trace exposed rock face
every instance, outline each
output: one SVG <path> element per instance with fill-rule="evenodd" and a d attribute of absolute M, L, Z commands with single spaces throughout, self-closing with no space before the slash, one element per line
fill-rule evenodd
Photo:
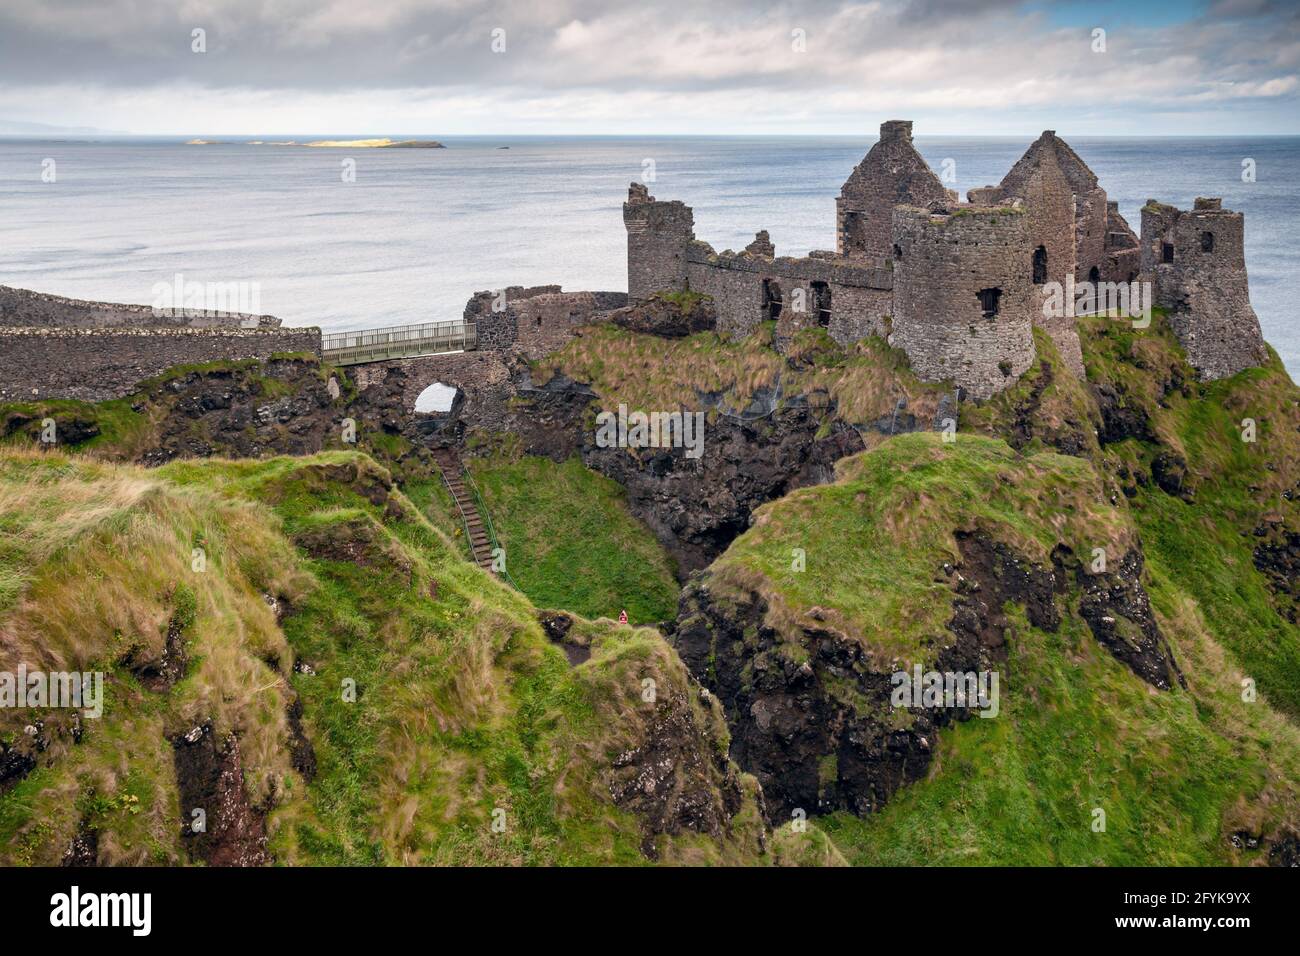
<path fill-rule="evenodd" d="M 181 839 L 191 859 L 202 860 L 211 866 L 260 866 L 270 861 L 266 843 L 265 807 L 255 807 L 246 795 L 237 736 L 231 733 L 219 747 L 210 722 L 172 739 L 181 815 Z M 203 829 L 197 828 L 193 812 L 202 809 Z"/>
<path fill-rule="evenodd" d="M 932 646 L 926 660 L 879 667 L 861 641 L 829 624 L 825 613 L 814 608 L 797 633 L 781 633 L 767 623 L 768 604 L 756 593 L 720 598 L 712 592 L 708 573 L 693 579 L 682 595 L 677 626 L 671 641 L 688 667 L 724 703 L 732 733 L 732 758 L 762 783 L 772 823 L 784 822 L 796 808 L 813 814 L 845 809 L 861 815 L 879 809 L 899 787 L 925 776 L 938 728 L 972 715 L 971 707 L 911 709 L 901 716 L 891 708 L 892 674 L 921 663 L 926 668 L 959 673 L 993 670 L 1006 654 L 1004 602 L 1023 602 L 1034 625 L 1054 630 L 1059 622 L 1052 599 L 1054 576 L 1017 558 L 1008 548 L 978 536 L 961 536 L 963 565 L 945 570 L 957 594 L 948 641 Z"/>
<path fill-rule="evenodd" d="M 97 865 L 99 835 L 97 831 L 89 826 L 83 821 L 62 859 L 60 865 L 64 867 L 90 867 Z"/>
<path fill-rule="evenodd" d="M 1103 445 L 1115 443 L 1131 438 L 1146 442 L 1156 442 L 1157 438 L 1152 431 L 1147 413 L 1141 405 L 1129 399 L 1121 387 L 1103 381 L 1090 386 L 1102 416 L 1103 426 L 1097 436 Z"/>
<path fill-rule="evenodd" d="M 1144 680 L 1165 690 L 1183 678 L 1155 624 L 1141 581 L 1141 554 L 1130 550 L 1114 573 L 1085 576 L 1065 549 L 1053 557 L 1055 567 L 1038 567 L 983 533 L 955 533 L 962 562 L 939 571 L 955 592 L 947 638 L 933 642 L 920 661 L 875 662 L 863 642 L 829 623 L 831 613 L 813 607 L 794 630 L 778 630 L 770 623 L 768 602 L 752 589 L 715 588 L 711 571 L 694 577 L 683 593 L 672 643 L 695 677 L 722 700 L 732 733 L 731 757 L 762 783 L 772 823 L 784 822 L 796 808 L 815 814 L 845 809 L 861 815 L 879 809 L 897 789 L 926 775 L 938 729 L 974 715 L 976 704 L 907 709 L 904 715 L 891 704 L 892 674 L 918 666 L 942 673 L 1000 672 L 1000 693 L 1008 692 L 1003 668 L 1012 626 L 1002 607 L 1008 603 L 1022 605 L 1031 626 L 1054 633 L 1062 621 L 1056 598 L 1065 589 L 1066 571 L 1078 571 L 1083 594 L 1079 611 L 1103 645 Z"/>
<path fill-rule="evenodd" d="M 48 417 L 53 419 L 55 426 L 54 432 L 56 443 L 66 445 L 77 445 L 100 434 L 100 429 L 97 423 L 74 412 L 55 412 Z M 37 442 L 41 441 L 44 428 L 44 419 L 18 412 L 9 412 L 0 424 L 0 438 L 6 438 L 12 435 L 22 434 Z"/>
<path fill-rule="evenodd" d="M 1278 601 L 1280 613 L 1292 623 L 1296 623 L 1300 612 L 1300 533 L 1279 525 L 1262 524 L 1254 531 L 1260 541 L 1253 550 L 1253 560 L 1256 568 L 1265 575 L 1269 587 Z"/>
<path fill-rule="evenodd" d="M 140 455 L 141 464 L 157 465 L 178 457 L 208 457 L 218 455 L 255 458 L 273 454 L 309 455 L 322 449 L 329 438 L 337 439 L 342 430 L 342 420 L 348 413 L 335 406 L 326 381 L 318 377 L 316 365 L 292 360 L 271 360 L 252 370 L 241 368 L 193 372 L 165 382 L 144 395 L 138 405 L 165 409 L 159 422 L 157 444 Z"/>
<path fill-rule="evenodd" d="M 655 532 L 685 573 L 710 564 L 747 525 L 755 508 L 796 488 L 832 480 L 835 460 L 863 449 L 862 439 L 852 427 L 834 426 L 826 437 L 818 438 L 819 419 L 806 405 L 794 404 L 756 422 L 742 422 L 722 417 L 706 428 L 705 452 L 699 460 L 687 458 L 683 449 L 640 449 L 596 448 L 591 435 L 584 436 L 584 463 L 627 488 L 629 509 Z"/>
<path fill-rule="evenodd" d="M 1099 642 L 1144 681 L 1163 690 L 1171 689 L 1174 682 L 1185 688 L 1186 682 L 1167 642 L 1159 630 L 1141 579 L 1144 560 L 1140 551 L 1131 548 L 1122 556 L 1116 569 L 1090 574 L 1079 561 L 1075 561 L 1068 547 L 1059 546 L 1052 555 L 1062 582 L 1066 581 L 1066 572 L 1072 570 L 1076 581 L 1083 592 L 1078 610 Z"/>
<path fill-rule="evenodd" d="M 286 715 L 290 738 L 289 742 L 292 766 L 309 782 L 315 778 L 317 770 L 317 757 L 303 725 L 303 707 L 301 699 L 295 694 L 286 710 Z"/>
<path fill-rule="evenodd" d="M 183 632 L 184 626 L 179 615 L 174 615 L 169 622 L 161 650 L 154 651 L 142 644 L 134 645 L 119 662 L 131 670 L 146 688 L 155 692 L 168 691 L 184 674 L 188 663 Z"/>
<path fill-rule="evenodd" d="M 656 858 L 655 837 L 660 834 L 678 835 L 686 829 L 720 839 L 729 834 L 731 818 L 740 810 L 744 797 L 738 772 L 696 716 L 687 692 L 681 691 L 659 697 L 638 744 L 618 754 L 613 761 L 609 793 L 619 806 L 637 814 L 644 824 L 643 854 L 652 859 Z"/>
<path fill-rule="evenodd" d="M 1009 432 L 1005 437 L 1009 444 L 1017 450 L 1022 450 L 1036 437 L 1065 455 L 1084 456 L 1091 446 L 1084 430 L 1088 423 L 1079 421 L 1074 417 L 1065 417 L 1064 421 L 1056 422 L 1041 413 L 1044 392 L 1054 383 L 1057 374 L 1053 362 L 1042 358 L 1037 377 L 1033 380 L 1028 396 L 1014 408 L 1014 415 Z"/>
<path fill-rule="evenodd" d="M 578 666 L 591 658 L 591 650 L 588 644 L 570 636 L 574 618 L 563 612 L 557 611 L 542 611 L 538 613 L 538 621 L 550 641 L 560 646 L 571 666 Z"/>
<path fill-rule="evenodd" d="M 0 740 L 0 792 L 3 792 L 28 775 L 36 766 L 36 760 L 31 748 L 16 744 L 11 746 Z"/>
<path fill-rule="evenodd" d="M 691 298 L 683 305 L 656 295 L 646 301 L 609 313 L 608 319 L 618 326 L 633 332 L 651 334 L 669 338 L 684 337 L 694 333 L 714 330 L 717 320 L 717 314 L 711 299 L 700 297 Z"/>

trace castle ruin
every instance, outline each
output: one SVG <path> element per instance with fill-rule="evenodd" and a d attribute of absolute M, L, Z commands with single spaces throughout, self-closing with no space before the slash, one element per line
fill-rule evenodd
<path fill-rule="evenodd" d="M 875 334 L 904 350 L 918 376 L 927 381 L 951 381 L 973 398 L 988 398 L 1014 383 L 1035 360 L 1034 326 L 1048 333 L 1069 372 L 1084 376 L 1080 341 L 1072 314 L 1051 307 L 1052 291 L 1072 283 L 1150 283 L 1192 365 L 1210 380 L 1262 363 L 1266 354 L 1257 318 L 1249 306 L 1240 214 L 1221 210 L 1219 200 L 1199 200 L 1191 213 L 1150 202 L 1144 211 L 1140 241 L 1086 164 L 1053 130 L 1043 132 L 998 184 L 969 190 L 965 203 L 944 186 L 913 145 L 911 121 L 883 122 L 879 139 L 847 179 L 836 202 L 836 250 L 781 258 L 764 229 L 742 252 L 719 251 L 695 237 L 692 209 L 680 201 L 658 201 L 641 184 L 632 184 L 623 211 L 628 238 L 628 298 L 636 304 L 664 291 L 694 291 L 713 298 L 720 331 L 744 335 L 764 321 L 775 321 L 778 347 L 801 328 L 821 326 L 841 345 Z"/>
<path fill-rule="evenodd" d="M 1243 215 L 1223 209 L 1220 199 L 1197 199 L 1189 212 L 1150 200 L 1142 210 L 1141 237 L 1136 236 L 1083 160 L 1051 130 L 1043 133 L 997 184 L 969 190 L 965 202 L 943 185 L 913 145 L 911 121 L 883 122 L 879 139 L 845 181 L 836 202 L 836 250 L 780 257 L 766 229 L 740 252 L 719 251 L 695 237 L 693 211 L 681 201 L 660 201 L 634 182 L 622 210 L 627 233 L 628 292 L 563 292 L 559 286 L 514 287 L 473 294 L 462 321 L 475 335 L 465 354 L 413 354 L 364 360 L 376 364 L 353 374 L 367 384 L 400 367 L 413 394 L 435 380 L 494 396 L 510 362 L 539 358 L 562 347 L 586 325 L 607 320 L 629 302 L 635 306 L 663 292 L 695 292 L 712 298 L 718 332 L 745 335 L 772 320 L 779 350 L 803 329 L 820 328 L 844 346 L 875 335 L 905 351 L 917 376 L 926 381 L 952 383 L 977 400 L 991 397 L 1015 382 L 1036 361 L 1035 326 L 1049 335 L 1067 371 L 1083 378 L 1083 356 L 1072 310 L 1060 310 L 1060 290 L 1072 283 L 1148 283 L 1193 366 L 1209 381 L 1264 363 L 1269 355 L 1247 293 Z M 0 286 L 0 401 L 70 398 L 96 401 L 128 395 L 139 382 L 180 364 L 259 359 L 297 351 L 331 359 L 318 328 L 284 328 L 274 316 L 208 311 L 161 314 L 150 306 L 89 302 Z M 372 331 L 407 335 L 410 327 Z"/>

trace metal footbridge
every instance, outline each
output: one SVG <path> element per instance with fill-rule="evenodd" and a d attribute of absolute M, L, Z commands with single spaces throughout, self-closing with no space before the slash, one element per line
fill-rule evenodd
<path fill-rule="evenodd" d="M 322 359 L 336 366 L 355 365 L 401 358 L 415 357 L 473 350 L 477 347 L 476 327 L 473 321 L 455 320 L 326 334 L 322 335 Z"/>

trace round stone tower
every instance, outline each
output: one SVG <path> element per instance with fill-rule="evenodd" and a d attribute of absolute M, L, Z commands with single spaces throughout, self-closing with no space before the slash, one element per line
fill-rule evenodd
<path fill-rule="evenodd" d="M 957 205 L 936 210 L 899 206 L 893 213 L 893 344 L 905 350 L 917 375 L 925 381 L 952 381 L 974 398 L 987 398 L 1013 384 L 1035 359 L 1032 331 L 1036 296 L 1031 274 L 1030 227 L 1022 206 L 1016 204 L 1004 206 Z"/>

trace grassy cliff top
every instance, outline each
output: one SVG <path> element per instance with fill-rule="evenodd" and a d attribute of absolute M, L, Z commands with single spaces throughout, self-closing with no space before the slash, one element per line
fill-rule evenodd
<path fill-rule="evenodd" d="M 218 742 L 234 739 L 248 807 L 263 813 L 270 856 L 282 863 L 644 863 L 647 844 L 662 861 L 753 862 L 765 859 L 752 782 L 725 769 L 726 727 L 657 632 L 578 618 L 573 630 L 591 657 L 574 667 L 542 631 L 531 603 L 471 564 L 393 487 L 386 470 L 356 451 L 254 461 L 184 461 L 150 471 L 55 454 L 8 450 L 0 453 L 0 665 L 105 671 L 105 712 L 100 719 L 9 709 L 0 714 L 0 740 L 8 753 L 26 752 L 23 726 L 37 717 L 43 748 L 31 770 L 6 780 L 0 796 L 0 859 L 7 863 L 58 863 L 78 833 L 94 833 L 101 863 L 177 863 L 192 858 L 179 828 L 187 792 L 176 757 L 176 737 L 208 724 Z M 642 806 L 612 796 L 657 746 L 681 747 L 680 785 L 720 808 L 727 792 L 729 825 L 715 834 L 676 828 L 657 833 Z M 156 659 L 179 635 L 186 665 L 174 684 L 161 687 L 140 663 Z M 312 773 L 301 769 L 301 738 L 312 746 Z M 631 753 L 631 764 L 619 770 L 613 757 Z M 646 680 L 658 689 L 647 702 Z"/>

